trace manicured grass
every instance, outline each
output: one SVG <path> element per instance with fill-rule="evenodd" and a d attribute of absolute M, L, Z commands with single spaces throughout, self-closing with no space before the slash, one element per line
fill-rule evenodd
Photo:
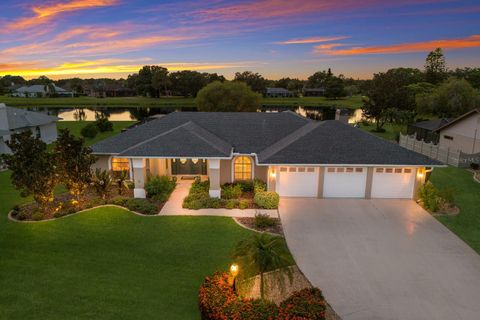
<path fill-rule="evenodd" d="M 89 138 L 85 139 L 86 145 L 91 145 L 97 142 L 117 134 L 121 132 L 121 130 L 130 126 L 136 122 L 134 121 L 112 121 L 113 125 L 113 131 L 103 132 L 98 134 L 95 138 L 91 139 Z M 72 134 L 79 137 L 82 135 L 80 133 L 82 128 L 90 122 L 84 121 L 61 121 L 57 123 L 57 129 L 69 129 Z"/>
<path fill-rule="evenodd" d="M 431 181 L 434 185 L 440 188 L 452 188 L 455 192 L 455 203 L 460 209 L 460 213 L 456 216 L 437 216 L 436 218 L 480 254 L 480 184 L 474 181 L 472 177 L 472 173 L 464 169 L 451 167 L 445 168 L 437 168 L 432 172 Z"/>
<path fill-rule="evenodd" d="M 10 207 L 24 201 L 10 185 L 7 172 L 0 172 L 0 280 L 0 319 L 199 319 L 197 304 L 197 291 L 205 276 L 217 270 L 226 270 L 230 262 L 231 251 L 238 241 L 248 236 L 252 233 L 240 227 L 229 218 L 215 217 L 140 217 L 122 209 L 109 207 L 96 209 L 54 221 L 29 224 L 12 222 L 5 217 Z"/>
<path fill-rule="evenodd" d="M 188 107 L 195 106 L 195 98 L 171 97 L 152 98 L 140 97 L 117 97 L 101 98 L 87 97 L 65 98 L 21 98 L 6 96 L 0 96 L 0 101 L 10 106 L 24 107 L 33 106 L 41 106 L 58 107 L 71 106 L 75 107 L 82 106 L 137 106 L 146 107 L 159 106 Z M 354 109 L 362 107 L 362 96 L 353 96 L 348 98 L 332 100 L 321 97 L 276 98 L 263 98 L 262 104 L 269 105 L 289 105 L 312 106 L 335 106 Z"/>
<path fill-rule="evenodd" d="M 360 129 L 364 130 L 384 139 L 393 141 L 397 141 L 398 134 L 401 132 L 405 132 L 407 127 L 403 125 L 389 124 L 388 123 L 383 126 L 383 128 L 387 131 L 383 132 L 378 132 L 372 131 L 376 128 L 375 124 L 371 124 L 370 126 L 365 126 L 364 124 L 360 124 Z"/>

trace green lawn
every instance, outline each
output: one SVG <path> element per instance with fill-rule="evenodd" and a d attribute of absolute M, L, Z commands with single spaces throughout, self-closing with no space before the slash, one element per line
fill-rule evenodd
<path fill-rule="evenodd" d="M 72 106 L 76 107 L 81 106 L 136 106 L 149 107 L 156 106 L 160 107 L 163 106 L 167 107 L 195 106 L 195 98 L 171 97 L 154 98 L 138 97 L 117 97 L 101 98 L 87 97 L 65 98 L 21 98 L 6 96 L 0 96 L 0 102 L 10 106 L 24 107 L 33 106 L 42 106 L 57 107 Z M 362 96 L 353 96 L 348 98 L 333 100 L 322 97 L 310 97 L 288 98 L 263 98 L 262 104 L 269 105 L 290 105 L 313 106 L 335 106 L 355 109 L 361 107 L 362 103 Z"/>
<path fill-rule="evenodd" d="M 391 124 L 387 123 L 382 127 L 387 131 L 383 132 L 377 132 L 371 131 L 376 128 L 375 124 L 371 124 L 370 126 L 365 126 L 364 124 L 360 124 L 360 128 L 365 131 L 369 132 L 377 136 L 387 140 L 396 141 L 399 133 L 401 132 L 405 132 L 406 130 L 406 126 L 402 125 Z"/>
<path fill-rule="evenodd" d="M 88 138 L 84 140 L 87 145 L 91 145 L 99 141 L 116 134 L 120 133 L 122 129 L 130 126 L 136 122 L 134 121 L 112 121 L 114 131 L 100 133 L 94 138 L 92 139 Z M 76 136 L 80 136 L 80 130 L 90 122 L 84 121 L 61 121 L 57 123 L 57 129 L 65 129 L 65 128 L 69 129 L 72 134 Z"/>
<path fill-rule="evenodd" d="M 460 214 L 456 216 L 437 216 L 437 219 L 468 244 L 480 254 L 480 184 L 475 182 L 472 177 L 472 173 L 464 169 L 452 167 L 446 168 L 435 168 L 431 176 L 431 182 L 436 186 L 440 188 L 452 188 L 455 192 L 455 203 L 460 209 Z"/>
<path fill-rule="evenodd" d="M 24 201 L 9 184 L 9 171 L 0 173 L 0 319 L 199 319 L 197 304 L 197 291 L 204 277 L 218 270 L 226 270 L 230 262 L 231 251 L 237 242 L 252 233 L 242 228 L 229 218 L 215 217 L 140 217 L 120 208 L 102 208 L 54 221 L 29 224 L 12 222 L 5 217 L 10 207 Z"/>

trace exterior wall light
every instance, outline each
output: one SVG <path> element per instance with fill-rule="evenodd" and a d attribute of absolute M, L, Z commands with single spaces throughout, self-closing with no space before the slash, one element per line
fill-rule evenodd
<path fill-rule="evenodd" d="M 275 171 L 271 171 L 270 173 L 270 177 L 273 179 L 277 178 L 276 177 L 276 172 Z"/>

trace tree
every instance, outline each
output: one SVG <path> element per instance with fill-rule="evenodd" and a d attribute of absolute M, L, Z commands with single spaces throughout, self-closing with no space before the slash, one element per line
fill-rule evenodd
<path fill-rule="evenodd" d="M 469 82 L 474 88 L 479 89 L 480 89 L 480 68 L 458 68 L 454 71 L 450 72 L 451 75 L 456 77 L 459 78 L 463 78 Z"/>
<path fill-rule="evenodd" d="M 39 208 L 46 212 L 49 204 L 54 200 L 53 191 L 56 183 L 55 166 L 55 159 L 52 153 L 47 150 L 47 145 L 38 138 L 34 137 L 30 131 L 24 131 L 24 132 L 13 134 L 10 141 L 5 142 L 11 150 L 13 154 L 3 154 L 2 157 L 8 168 L 12 171 L 11 176 L 11 181 L 22 197 L 26 197 L 32 195 Z"/>
<path fill-rule="evenodd" d="M 325 97 L 332 99 L 336 99 L 340 97 L 345 97 L 347 94 L 344 86 L 344 82 L 341 78 L 333 76 L 330 76 L 326 82 L 325 89 Z"/>
<path fill-rule="evenodd" d="M 169 78 L 171 83 L 172 90 L 175 95 L 180 95 L 186 97 L 195 97 L 201 88 L 203 88 L 207 83 L 207 73 L 201 73 L 196 71 L 184 70 L 171 73 Z"/>
<path fill-rule="evenodd" d="M 446 65 L 445 58 L 443 54 L 443 50 L 440 48 L 438 48 L 428 54 L 425 64 L 425 68 L 426 80 L 431 83 L 435 84 L 439 83 L 445 79 L 447 70 Z"/>
<path fill-rule="evenodd" d="M 308 77 L 306 85 L 309 88 L 324 88 L 326 84 L 326 82 L 329 77 L 329 75 L 324 71 L 315 72 L 312 76 Z"/>
<path fill-rule="evenodd" d="M 59 181 L 65 185 L 71 195 L 78 201 L 84 193 L 87 187 L 91 177 L 91 165 L 95 163 L 95 156 L 91 155 L 92 150 L 84 145 L 84 139 L 80 138 L 76 138 L 70 133 L 68 129 L 61 129 L 54 148 L 54 153 L 56 160 L 57 168 L 57 172 L 59 176 Z"/>
<path fill-rule="evenodd" d="M 267 84 L 267 80 L 262 76 L 258 73 L 254 73 L 250 71 L 245 71 L 241 73 L 239 72 L 235 73 L 234 81 L 241 81 L 245 83 L 254 91 L 258 93 L 262 93 L 263 94 L 266 90 Z"/>
<path fill-rule="evenodd" d="M 152 87 L 155 91 L 154 97 L 160 97 L 161 95 L 161 90 L 163 90 L 165 95 L 167 94 L 168 86 L 170 82 L 168 76 L 168 70 L 165 68 L 157 66 L 151 66 L 152 77 L 151 81 L 151 85 Z"/>
<path fill-rule="evenodd" d="M 391 119 L 392 109 L 407 111 L 411 111 L 415 109 L 415 97 L 409 86 L 422 80 L 421 72 L 418 69 L 404 68 L 391 69 L 384 73 L 375 74 L 369 85 L 367 92 L 367 97 L 364 101 L 362 109 L 366 118 L 375 120 L 376 124 L 376 130 L 381 131 L 384 124 L 387 120 Z"/>
<path fill-rule="evenodd" d="M 209 84 L 199 91 L 196 101 L 197 105 L 199 111 L 218 112 L 230 112 L 249 111 L 254 112 L 259 108 L 261 101 L 261 95 L 252 91 L 249 86 L 242 82 L 217 82 L 219 81 Z"/>
<path fill-rule="evenodd" d="M 264 274 L 267 272 L 280 269 L 280 274 L 288 274 L 291 280 L 292 274 L 290 267 L 292 264 L 291 258 L 283 238 L 278 236 L 273 236 L 266 233 L 262 233 L 260 234 L 256 234 L 240 242 L 235 249 L 233 256 L 234 261 L 238 262 L 242 274 L 245 278 L 254 276 L 258 274 L 260 275 L 260 288 L 261 298 L 264 299 L 265 293 L 265 287 Z"/>
<path fill-rule="evenodd" d="M 430 93 L 421 94 L 416 97 L 418 112 L 426 114 L 433 114 L 442 117 L 455 117 L 467 112 L 477 107 L 480 107 L 480 93 L 472 87 L 469 82 L 464 79 L 459 79 L 452 77 L 444 82 Z"/>

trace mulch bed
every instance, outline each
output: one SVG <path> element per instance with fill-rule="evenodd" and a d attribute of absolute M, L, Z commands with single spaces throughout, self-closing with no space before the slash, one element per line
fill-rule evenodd
<path fill-rule="evenodd" d="M 236 218 L 237 222 L 243 225 L 248 228 L 261 232 L 267 232 L 284 236 L 283 230 L 280 219 L 276 218 L 272 218 L 272 219 L 277 221 L 277 222 L 276 226 L 272 227 L 268 227 L 264 229 L 260 229 L 256 227 L 255 222 L 255 218 L 251 217 L 239 217 L 241 218 Z"/>

